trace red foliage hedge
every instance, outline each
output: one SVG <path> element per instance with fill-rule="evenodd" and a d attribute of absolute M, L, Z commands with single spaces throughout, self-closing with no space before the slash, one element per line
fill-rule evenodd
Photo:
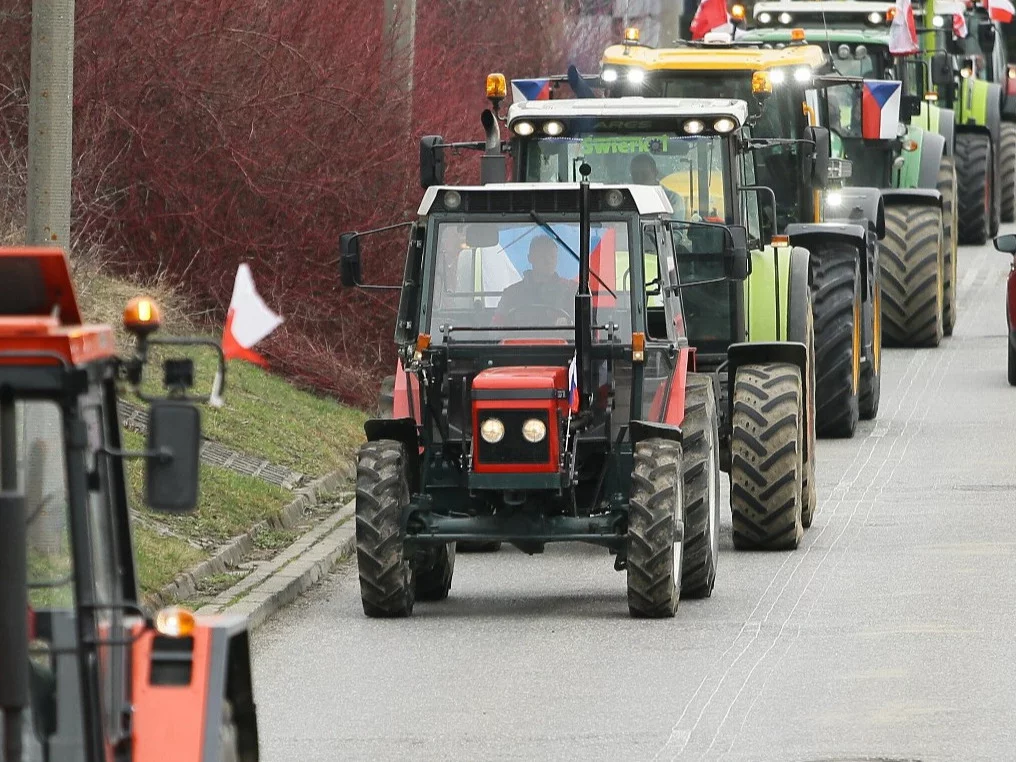
<path fill-rule="evenodd" d="M 260 292 L 287 320 L 262 348 L 276 369 L 294 380 L 354 403 L 373 402 L 377 381 L 394 364 L 392 333 L 395 293 L 342 290 L 334 262 L 339 232 L 408 219 L 419 199 L 418 140 L 424 134 L 479 140 L 484 74 L 500 70 L 510 78 L 563 70 L 569 60 L 594 68 L 603 44 L 600 26 L 579 23 L 576 0 L 519 0 L 507 4 L 478 0 L 422 0 L 418 2 L 412 92 L 402 88 L 407 61 L 390 59 L 381 3 L 358 0 L 173 0 L 77 0 L 75 108 L 75 237 L 101 241 L 114 253 L 113 267 L 146 275 L 167 274 L 221 322 L 238 263 L 250 261 Z M 28 0 L 0 0 L 0 127 L 9 139 L 0 152 L 4 162 L 23 163 L 27 101 L 30 9 Z M 395 241 L 391 251 L 364 246 L 372 272 L 396 282 L 401 277 L 402 245 Z M 449 179 L 475 182 L 478 159 L 467 155 L 453 157 Z"/>

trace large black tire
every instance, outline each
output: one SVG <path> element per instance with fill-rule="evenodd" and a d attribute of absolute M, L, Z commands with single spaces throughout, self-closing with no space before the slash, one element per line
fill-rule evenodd
<path fill-rule="evenodd" d="M 447 598 L 451 587 L 454 570 L 456 549 L 455 543 L 448 543 L 439 547 L 434 554 L 433 564 L 428 569 L 418 569 L 415 573 L 415 594 L 416 600 L 425 601 L 439 601 Z"/>
<path fill-rule="evenodd" d="M 660 439 L 646 439 L 636 446 L 630 498 L 627 543 L 627 592 L 629 611 L 633 617 L 648 618 L 674 617 L 680 599 L 683 547 L 683 480 L 682 448 L 679 443 Z"/>
<path fill-rule="evenodd" d="M 860 325 L 862 301 L 860 272 L 857 249 L 846 244 L 830 242 L 812 252 L 814 278 L 812 291 L 816 353 L 816 432 L 821 437 L 852 437 L 859 417 L 858 385 L 861 354 Z"/>
<path fill-rule="evenodd" d="M 1016 386 L 1016 352 L 1011 341 L 1007 341 L 1008 347 L 1007 359 L 1008 363 L 1008 371 L 1007 376 L 1009 385 Z"/>
<path fill-rule="evenodd" d="M 378 417 L 384 419 L 390 419 L 394 417 L 394 397 L 395 375 L 385 377 L 382 381 L 379 392 L 377 411 Z"/>
<path fill-rule="evenodd" d="M 407 470 L 403 444 L 392 440 L 381 440 L 361 445 L 358 456 L 355 510 L 355 535 L 362 604 L 366 615 L 372 617 L 406 617 L 412 613 L 414 601 L 414 584 L 412 568 L 405 556 L 401 517 L 409 498 Z"/>
<path fill-rule="evenodd" d="M 942 195 L 944 263 L 943 298 L 943 332 L 945 336 L 952 336 L 957 316 L 958 252 L 958 233 L 956 197 L 957 193 L 957 182 L 955 165 L 953 156 L 944 156 L 941 163 L 936 187 Z"/>
<path fill-rule="evenodd" d="M 1016 124 L 1004 121 L 1001 125 L 1000 140 L 1000 166 L 1001 222 L 1011 222 L 1016 221 Z"/>
<path fill-rule="evenodd" d="M 805 410 L 807 418 L 806 425 L 806 442 L 802 480 L 802 525 L 805 529 L 811 526 L 817 507 L 816 450 L 816 357 L 813 310 L 809 293 L 807 318 L 806 343 L 808 349 L 809 377 L 807 381 L 807 396 Z"/>
<path fill-rule="evenodd" d="M 872 355 L 870 359 L 862 364 L 860 378 L 859 401 L 859 412 L 861 420 L 872 420 L 877 416 L 880 400 L 882 329 L 881 312 L 882 308 L 881 291 L 881 284 L 876 281 L 873 292 L 872 304 L 864 304 L 865 326 L 871 325 L 872 345 Z"/>
<path fill-rule="evenodd" d="M 984 245 L 990 236 L 992 209 L 994 193 L 992 189 L 992 154 L 990 138 L 986 133 L 960 132 L 955 135 L 955 158 L 957 177 L 958 236 L 960 244 Z"/>
<path fill-rule="evenodd" d="M 803 390 L 800 368 L 785 363 L 745 364 L 737 369 L 735 380 L 731 446 L 732 458 L 730 475 L 734 546 L 738 549 L 795 549 L 803 536 L 803 448 L 805 431 Z"/>
<path fill-rule="evenodd" d="M 682 441 L 684 476 L 684 501 L 685 519 L 681 595 L 685 598 L 704 598 L 710 596 L 714 585 L 719 549 L 719 444 L 716 401 L 712 378 L 706 375 L 688 373 L 685 394 L 685 416 L 682 426 Z"/>
<path fill-rule="evenodd" d="M 937 347 L 943 337 L 942 246 L 942 210 L 931 206 L 913 205 L 888 206 L 885 211 L 886 233 L 881 250 L 881 267 L 883 338 L 886 346 Z"/>

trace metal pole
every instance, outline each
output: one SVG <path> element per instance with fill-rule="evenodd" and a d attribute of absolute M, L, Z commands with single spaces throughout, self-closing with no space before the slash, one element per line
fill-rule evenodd
<path fill-rule="evenodd" d="M 69 253 L 70 234 L 72 151 L 72 117 L 74 22 L 75 0 L 33 0 L 29 121 L 27 239 L 29 245 L 59 246 Z"/>

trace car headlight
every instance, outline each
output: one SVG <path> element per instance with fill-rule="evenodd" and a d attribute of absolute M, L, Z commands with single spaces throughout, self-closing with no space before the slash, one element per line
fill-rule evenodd
<path fill-rule="evenodd" d="M 504 438 L 505 428 L 503 423 L 500 419 L 491 417 L 483 421 L 480 428 L 480 434 L 483 440 L 491 444 L 496 444 Z"/>
<path fill-rule="evenodd" d="M 541 420 L 533 418 L 525 421 L 522 428 L 522 432 L 525 439 L 532 443 L 536 443 L 540 442 L 546 437 L 547 431 L 547 427 Z"/>

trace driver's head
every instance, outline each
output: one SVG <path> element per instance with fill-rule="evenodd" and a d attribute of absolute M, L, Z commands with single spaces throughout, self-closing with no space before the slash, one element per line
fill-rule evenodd
<path fill-rule="evenodd" d="M 530 245 L 528 258 L 534 274 L 543 277 L 548 277 L 555 272 L 558 258 L 557 244 L 549 237 L 541 235 L 533 239 Z"/>
<path fill-rule="evenodd" d="M 633 184 L 648 185 L 657 184 L 659 181 L 658 168 L 653 158 L 648 154 L 637 154 L 632 160 L 630 166 L 631 179 Z"/>

